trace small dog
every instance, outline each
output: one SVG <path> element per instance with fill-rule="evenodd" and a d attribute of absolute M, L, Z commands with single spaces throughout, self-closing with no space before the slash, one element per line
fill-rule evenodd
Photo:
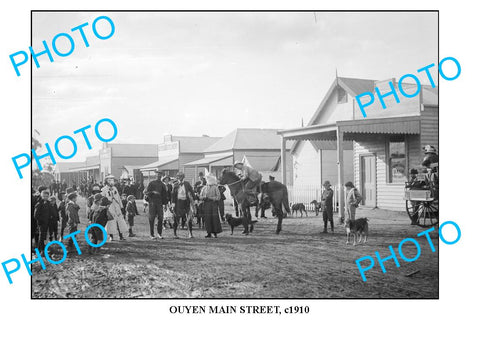
<path fill-rule="evenodd" d="M 244 224 L 244 218 L 246 221 L 246 217 L 234 217 L 230 214 L 228 212 L 225 216 L 225 218 L 228 224 L 230 225 L 231 229 L 231 235 L 233 235 L 234 227 L 236 227 Z M 257 223 L 259 221 L 251 221 L 250 233 L 251 232 L 253 231 L 253 224 Z M 242 232 L 245 233 L 245 232 L 246 231 Z"/>
<path fill-rule="evenodd" d="M 347 221 L 346 226 L 346 231 L 347 239 L 346 244 L 349 244 L 349 238 L 350 234 L 353 234 L 353 245 L 355 246 L 356 244 L 361 242 L 362 236 L 363 234 L 364 238 L 364 242 L 362 243 L 366 243 L 368 234 L 368 219 L 366 218 L 360 218 L 353 221 Z"/>
<path fill-rule="evenodd" d="M 318 216 L 321 208 L 321 203 L 316 200 L 313 200 L 313 201 L 309 203 L 314 205 L 314 209 L 316 216 Z"/>
<path fill-rule="evenodd" d="M 305 212 L 306 217 L 308 217 L 305 206 L 303 203 L 295 203 L 297 204 L 293 204 L 291 208 L 292 214 L 292 216 L 295 211 L 295 215 L 297 218 L 297 213 L 299 212 L 301 213 L 301 217 L 303 217 L 303 212 Z"/>

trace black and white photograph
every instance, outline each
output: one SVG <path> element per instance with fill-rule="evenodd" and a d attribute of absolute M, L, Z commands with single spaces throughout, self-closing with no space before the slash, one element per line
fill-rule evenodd
<path fill-rule="evenodd" d="M 438 228 L 439 216 L 439 128 L 438 72 L 420 68 L 438 63 L 438 11 L 374 11 L 370 12 L 318 11 L 190 11 L 92 12 L 32 11 L 32 49 L 40 52 L 42 38 L 53 37 L 48 53 L 35 57 L 40 66 L 32 75 L 32 147 L 38 159 L 32 157 L 32 253 L 45 257 L 46 269 L 33 264 L 31 299 L 123 298 L 294 299 L 366 298 L 439 299 Z"/>
<path fill-rule="evenodd" d="M 475 32 L 480 29 L 474 4 L 430 0 L 389 3 L 376 0 L 331 2 L 295 1 L 165 1 L 139 0 L 134 3 L 106 0 L 77 3 L 54 0 L 26 1 L 0 4 L 0 112 L 0 164 L 2 171 L 0 262 L 1 337 L 7 339 L 173 339 L 215 340 L 274 339 L 471 339 L 475 334 L 478 272 L 476 251 L 480 237 L 476 211 L 479 192 L 475 173 L 480 167 L 477 152 L 476 85 L 480 76 Z"/>

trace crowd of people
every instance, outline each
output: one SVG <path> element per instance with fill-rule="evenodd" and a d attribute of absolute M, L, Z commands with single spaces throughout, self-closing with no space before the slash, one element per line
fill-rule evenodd
<path fill-rule="evenodd" d="M 147 214 L 149 223 L 151 239 L 163 239 L 163 230 L 170 226 L 173 230 L 174 238 L 178 238 L 177 231 L 179 227 L 188 229 L 188 237 L 193 237 L 192 229 L 194 222 L 206 230 L 206 238 L 216 238 L 222 231 L 221 221 L 225 221 L 224 203 L 226 187 L 217 184 L 216 178 L 211 173 L 206 176 L 200 172 L 198 181 L 193 185 L 186 181 L 184 173 L 180 172 L 173 178 L 158 171 L 157 178 L 149 183 L 140 196 L 136 195 L 137 187 L 131 184 L 129 180 L 119 181 L 112 175 L 106 176 L 103 185 L 92 180 L 87 186 L 83 181 L 79 191 L 74 182 L 71 187 L 67 187 L 65 182 L 53 182 L 50 187 L 41 186 L 36 190 L 32 189 L 32 239 L 35 243 L 35 247 L 43 255 L 46 240 L 56 240 L 64 242 L 67 250 L 71 250 L 74 246 L 72 237 L 65 240 L 64 236 L 76 231 L 80 222 L 79 212 L 80 208 L 76 201 L 79 195 L 86 197 L 86 216 L 89 224 L 95 223 L 103 226 L 107 233 L 109 241 L 113 241 L 117 234 L 119 240 L 123 241 L 130 237 L 136 236 L 134 232 L 135 218 L 139 213 L 137 208 L 136 199 L 143 198 L 148 210 Z M 89 236 L 92 243 L 96 244 L 103 241 L 102 229 L 93 226 L 89 231 Z M 99 250 L 94 247 L 89 247 L 89 252 L 94 253 Z"/>

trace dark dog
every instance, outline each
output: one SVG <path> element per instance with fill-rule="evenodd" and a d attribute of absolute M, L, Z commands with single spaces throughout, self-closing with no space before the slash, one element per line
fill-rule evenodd
<path fill-rule="evenodd" d="M 297 204 L 293 204 L 291 208 L 292 214 L 292 216 L 295 211 L 295 217 L 299 211 L 301 213 L 301 217 L 303 217 L 303 212 L 305 212 L 306 217 L 308 217 L 305 206 L 303 203 L 295 203 Z"/>
<path fill-rule="evenodd" d="M 362 236 L 363 234 L 364 238 L 364 242 L 362 243 L 366 243 L 368 234 L 368 219 L 366 218 L 360 218 L 353 221 L 348 221 L 346 225 L 346 231 L 347 239 L 346 244 L 349 244 L 349 235 L 353 233 L 353 245 L 355 246 L 356 244 L 361 242 Z"/>
<path fill-rule="evenodd" d="M 314 205 L 314 210 L 317 217 L 319 214 L 320 208 L 321 210 L 321 203 L 315 200 L 313 200 L 313 201 L 309 203 Z"/>
<path fill-rule="evenodd" d="M 243 222 L 248 223 L 247 218 L 245 217 L 234 217 L 230 214 L 226 213 L 225 218 L 227 222 L 230 225 L 231 229 L 231 235 L 233 235 L 234 227 L 236 227 L 244 224 L 245 223 Z M 259 222 L 257 221 L 251 221 L 250 233 L 251 232 L 253 231 L 253 224 Z M 246 231 L 242 232 L 245 233 L 245 232 Z"/>

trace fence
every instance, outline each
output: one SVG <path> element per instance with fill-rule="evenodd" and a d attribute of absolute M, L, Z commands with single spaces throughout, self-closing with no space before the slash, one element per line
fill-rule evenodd
<path fill-rule="evenodd" d="M 290 205 L 297 203 L 303 203 L 308 211 L 314 211 L 315 207 L 310 203 L 314 200 L 320 203 L 323 189 L 322 186 L 317 186 L 297 185 L 293 186 L 288 184 L 287 188 L 288 190 L 288 194 Z M 331 186 L 334 193 L 333 198 L 333 203 L 334 211 L 338 213 L 338 191 L 336 186 Z"/>

